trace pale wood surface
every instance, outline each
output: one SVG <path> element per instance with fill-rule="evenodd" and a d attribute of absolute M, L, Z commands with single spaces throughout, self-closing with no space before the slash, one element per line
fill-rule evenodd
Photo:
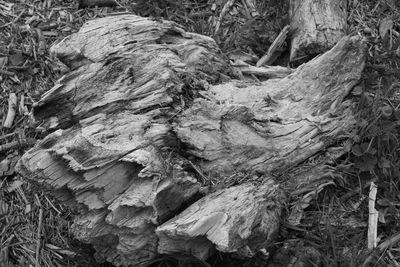
<path fill-rule="evenodd" d="M 333 47 L 342 37 L 346 35 L 347 25 L 347 0 L 291 0 L 289 11 L 290 19 L 291 39 L 290 62 L 304 62 L 316 55 L 323 53 Z"/>

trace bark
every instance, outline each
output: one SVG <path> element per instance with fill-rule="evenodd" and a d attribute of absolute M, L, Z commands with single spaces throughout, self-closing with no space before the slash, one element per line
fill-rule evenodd
<path fill-rule="evenodd" d="M 159 254 L 188 254 L 203 260 L 217 250 L 249 257 L 269 247 L 278 231 L 282 207 L 287 204 L 285 196 L 289 191 L 307 186 L 321 177 L 319 171 L 307 170 L 300 176 L 292 168 L 302 168 L 304 161 L 319 152 L 322 160 L 315 164 L 319 170 L 336 155 L 348 151 L 344 144 L 355 129 L 352 103 L 344 98 L 358 81 L 364 66 L 365 44 L 357 37 L 344 37 L 332 50 L 302 66 L 287 77 L 254 83 L 232 80 L 231 69 L 211 38 L 183 31 L 179 25 L 166 21 L 156 21 L 131 15 L 105 17 L 85 24 L 80 31 L 52 47 L 52 54 L 74 70 L 65 76 L 35 104 L 35 115 L 51 133 L 23 156 L 17 168 L 22 175 L 47 188 L 60 199 L 78 211 L 74 224 L 76 237 L 95 246 L 99 258 L 123 266 L 143 266 Z M 338 153 L 331 156 L 325 152 L 332 148 Z"/>
<path fill-rule="evenodd" d="M 291 0 L 289 10 L 291 20 L 290 25 L 292 34 L 291 41 L 290 62 L 302 63 L 317 55 L 325 52 L 331 48 L 346 34 L 347 24 L 347 0 L 340 0 L 336 1 L 326 0 Z"/>

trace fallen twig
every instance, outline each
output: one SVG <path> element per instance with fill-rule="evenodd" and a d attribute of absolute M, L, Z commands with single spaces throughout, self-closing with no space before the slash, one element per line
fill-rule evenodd
<path fill-rule="evenodd" d="M 273 64 L 273 57 L 275 53 L 280 48 L 281 48 L 285 41 L 288 35 L 290 27 L 289 25 L 286 25 L 281 31 L 280 33 L 271 45 L 268 50 L 266 54 L 257 62 L 256 66 L 259 67 L 265 64 L 266 65 L 270 65 L 272 62 Z"/>
<path fill-rule="evenodd" d="M 8 133 L 10 134 L 6 134 L 2 136 L 0 136 L 0 140 L 5 139 L 9 137 L 11 137 L 17 134 L 15 133 Z"/>
<path fill-rule="evenodd" d="M 43 218 L 43 209 L 38 196 L 35 193 L 35 197 L 39 206 L 39 220 L 37 232 L 36 248 L 35 255 L 35 267 L 40 267 L 39 257 L 40 253 L 41 237 Z"/>
<path fill-rule="evenodd" d="M 221 22 L 226 13 L 233 5 L 235 1 L 236 0 L 228 0 L 226 4 L 224 6 L 216 23 L 215 30 L 215 35 L 218 32 L 221 24 Z"/>
<path fill-rule="evenodd" d="M 282 78 L 287 76 L 293 72 L 293 70 L 292 69 L 280 66 L 272 66 L 256 67 L 239 60 L 238 60 L 231 64 L 231 65 L 241 71 L 242 74 L 253 75 L 269 78 Z"/>
<path fill-rule="evenodd" d="M 191 166 L 200 176 L 203 180 L 203 182 L 206 182 L 210 180 L 202 173 L 202 172 L 197 166 L 190 161 L 189 160 L 187 161 Z"/>
<path fill-rule="evenodd" d="M 11 142 L 3 145 L 0 145 L 0 153 L 3 152 L 5 152 L 12 149 L 15 149 L 23 147 L 32 145 L 36 143 L 36 140 L 32 138 L 28 138 L 26 139 L 20 140 Z"/>
<path fill-rule="evenodd" d="M 11 76 L 12 76 L 16 73 L 9 71 L 0 69 L 0 74 Z"/>
<path fill-rule="evenodd" d="M 10 22 L 0 26 L 0 29 L 8 26 L 12 24 L 13 24 L 19 20 L 25 11 L 24 9 L 14 20 Z"/>
<path fill-rule="evenodd" d="M 400 265 L 396 260 L 392 253 L 389 251 L 387 251 L 388 254 L 390 259 L 391 259 L 394 264 L 395 267 L 400 267 Z"/>

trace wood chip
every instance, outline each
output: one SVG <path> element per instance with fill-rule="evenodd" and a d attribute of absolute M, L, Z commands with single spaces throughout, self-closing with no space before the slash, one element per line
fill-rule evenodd
<path fill-rule="evenodd" d="M 369 196 L 369 214 L 368 235 L 368 249 L 371 250 L 377 247 L 377 232 L 378 216 L 378 212 L 375 208 L 375 204 L 377 191 L 377 187 L 375 183 L 371 182 Z"/>
<path fill-rule="evenodd" d="M 17 102 L 17 97 L 15 93 L 11 93 L 9 96 L 9 100 L 8 103 L 9 103 L 8 107 L 8 111 L 5 122 L 4 121 L 3 127 L 7 128 L 11 128 L 15 117 Z"/>

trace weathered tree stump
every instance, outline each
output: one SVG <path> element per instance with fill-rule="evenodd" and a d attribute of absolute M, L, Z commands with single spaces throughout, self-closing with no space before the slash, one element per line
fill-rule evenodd
<path fill-rule="evenodd" d="M 117 2 L 116 2 L 113 0 L 79 0 L 79 8 L 93 7 L 97 6 L 100 7 L 112 7 L 117 6 Z"/>
<path fill-rule="evenodd" d="M 159 254 L 182 253 L 206 260 L 215 249 L 248 257 L 267 248 L 273 241 L 278 230 L 281 211 L 286 202 L 286 195 L 321 178 L 325 163 L 348 149 L 344 144 L 355 130 L 352 103 L 344 98 L 358 81 L 364 66 L 365 44 L 357 37 L 344 37 L 332 50 L 300 67 L 296 71 L 284 78 L 255 83 L 232 80 L 231 69 L 211 38 L 183 31 L 179 25 L 166 21 L 155 21 L 132 15 L 122 15 L 103 18 L 86 23 L 81 30 L 53 47 L 51 53 L 71 68 L 71 72 L 65 76 L 35 104 L 35 116 L 51 133 L 23 156 L 18 165 L 18 170 L 23 176 L 44 187 L 78 212 L 74 225 L 76 238 L 94 245 L 99 259 L 123 266 L 137 266 L 144 265 Z M 320 159 L 311 170 L 296 174 L 306 160 L 320 152 Z M 330 149 L 336 152 L 329 156 Z"/>
<path fill-rule="evenodd" d="M 334 46 L 342 37 L 346 35 L 347 25 L 347 0 L 339 0 L 335 1 L 327 0 L 290 0 L 289 14 L 291 19 L 290 23 L 291 33 L 291 40 L 290 61 L 300 63 L 304 62 L 317 55 L 325 52 Z"/>

